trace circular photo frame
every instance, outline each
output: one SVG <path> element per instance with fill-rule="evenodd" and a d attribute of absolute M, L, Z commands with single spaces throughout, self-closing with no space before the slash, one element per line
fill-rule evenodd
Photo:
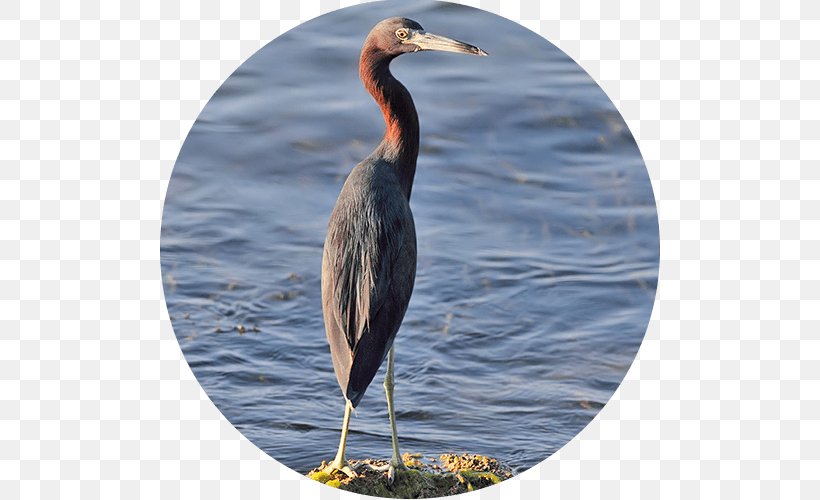
<path fill-rule="evenodd" d="M 277 461 L 330 486 L 376 496 L 446 496 L 491 485 L 539 464 L 579 433 L 607 403 L 626 374 L 644 337 L 657 288 L 659 257 L 658 219 L 650 180 L 636 142 L 616 107 L 590 76 L 562 50 L 518 24 L 481 10 L 443 2 L 380 2 L 346 8 L 315 18 L 278 37 L 243 63 L 216 92 L 193 125 L 174 167 L 163 211 L 161 257 L 166 302 L 177 339 L 194 374 L 215 405 L 242 434 Z"/>

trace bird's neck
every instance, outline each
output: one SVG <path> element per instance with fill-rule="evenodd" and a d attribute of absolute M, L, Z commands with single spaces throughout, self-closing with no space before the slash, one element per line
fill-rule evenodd
<path fill-rule="evenodd" d="M 410 93 L 391 73 L 389 69 L 390 58 L 381 57 L 374 51 L 368 51 L 366 46 L 360 61 L 360 76 L 366 88 L 378 103 L 382 111 L 386 126 L 385 136 L 375 152 L 393 165 L 406 196 L 409 200 L 416 167 L 419 145 L 419 126 L 417 113 Z"/>

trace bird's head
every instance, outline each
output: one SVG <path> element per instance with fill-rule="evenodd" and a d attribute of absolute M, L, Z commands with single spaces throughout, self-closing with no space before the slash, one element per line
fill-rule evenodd
<path fill-rule="evenodd" d="M 371 47 L 380 51 L 389 56 L 393 57 L 406 53 L 424 50 L 434 50 L 486 56 L 486 52 L 479 48 L 469 44 L 439 35 L 432 34 L 425 31 L 419 23 L 410 19 L 398 17 L 392 17 L 384 20 L 375 25 L 369 34 L 365 43 L 366 47 Z"/>

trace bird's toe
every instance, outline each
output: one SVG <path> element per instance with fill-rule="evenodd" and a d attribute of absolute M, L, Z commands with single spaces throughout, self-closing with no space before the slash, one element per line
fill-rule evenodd
<path fill-rule="evenodd" d="M 353 478 L 358 477 L 358 475 L 354 468 L 349 463 L 341 464 L 331 462 L 321 471 L 332 476 L 341 473 L 348 477 Z"/>
<path fill-rule="evenodd" d="M 349 477 L 352 478 L 358 477 L 358 475 L 352 467 L 348 464 L 338 470 L 343 473 Z"/>
<path fill-rule="evenodd" d="M 389 487 L 392 487 L 394 483 L 396 474 L 396 468 L 391 464 L 390 464 L 387 469 L 387 483 Z"/>

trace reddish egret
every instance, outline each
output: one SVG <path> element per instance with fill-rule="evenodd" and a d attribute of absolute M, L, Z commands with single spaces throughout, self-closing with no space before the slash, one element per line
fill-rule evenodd
<path fill-rule="evenodd" d="M 386 468 L 391 484 L 397 470 L 404 467 L 399 449 L 393 400 L 394 340 L 407 308 L 413 288 L 416 268 L 416 240 L 414 222 L 409 203 L 419 148 L 419 130 L 418 117 L 410 93 L 390 72 L 389 63 L 401 54 L 426 50 L 446 51 L 477 55 L 487 55 L 481 49 L 465 43 L 425 32 L 417 22 L 404 18 L 391 18 L 379 22 L 366 37 L 360 56 L 360 76 L 366 88 L 380 106 L 387 127 L 384 138 L 375 150 L 352 170 L 343 186 L 331 215 L 324 247 L 322 270 L 322 298 L 325 327 L 336 376 L 346 400 L 341 439 L 337 454 L 326 470 L 355 475 L 345 461 L 345 446 L 351 410 L 357 406 L 380 366 L 387 357 L 387 372 L 384 380 L 392 438 L 392 459 Z"/>

